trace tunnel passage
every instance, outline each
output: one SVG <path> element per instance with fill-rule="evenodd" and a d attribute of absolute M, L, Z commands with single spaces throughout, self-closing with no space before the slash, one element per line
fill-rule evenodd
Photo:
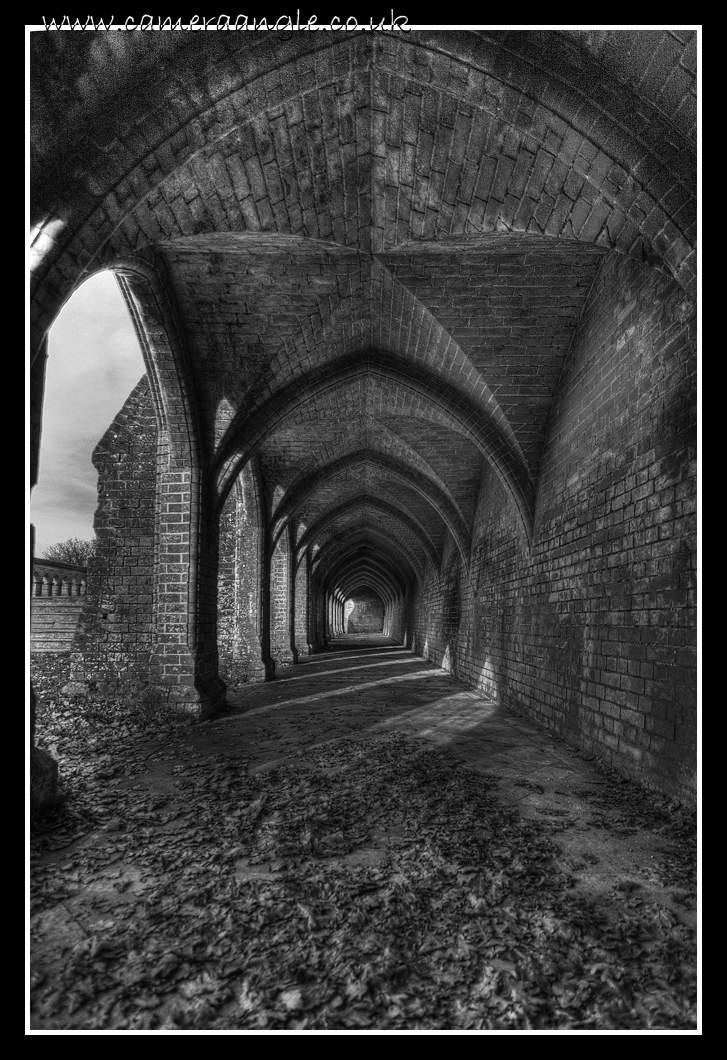
<path fill-rule="evenodd" d="M 87 596 L 142 616 L 120 654 L 118 624 L 89 621 L 73 652 L 78 686 L 135 684 L 148 698 L 205 719 L 222 709 L 229 690 L 276 677 L 347 630 L 346 604 L 363 585 L 383 602 L 383 631 L 491 698 L 664 792 L 691 800 L 696 791 L 696 261 L 695 35 L 689 31 L 459 32 L 257 35 L 126 34 L 112 50 L 73 34 L 35 35 L 32 45 L 33 141 L 32 433 L 34 458 L 39 451 L 46 334 L 59 308 L 88 274 L 114 268 L 141 336 L 148 382 L 132 395 L 98 451 L 103 559 Z M 108 503 L 123 488 L 134 500 L 110 518 Z"/>
<path fill-rule="evenodd" d="M 359 633 L 364 634 L 382 633 L 384 626 L 384 604 L 380 597 L 372 590 L 360 590 L 346 601 L 344 614 L 345 622 L 345 632 L 349 634 Z"/>

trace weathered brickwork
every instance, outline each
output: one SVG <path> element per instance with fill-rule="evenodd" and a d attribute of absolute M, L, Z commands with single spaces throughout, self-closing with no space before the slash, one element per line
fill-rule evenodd
<path fill-rule="evenodd" d="M 271 559 L 270 572 L 270 605 L 271 655 L 277 666 L 286 666 L 293 663 L 294 656 L 291 644 L 292 631 L 291 626 L 292 617 L 291 608 L 291 559 L 289 538 L 286 532 L 278 543 Z"/>
<path fill-rule="evenodd" d="M 438 571 L 428 567 L 421 591 L 415 594 L 412 619 L 412 647 L 418 653 L 437 661 L 443 668 L 461 675 L 455 668 L 457 655 L 457 635 L 460 617 L 461 601 L 460 585 L 463 562 L 451 543 L 444 551 L 441 566 Z"/>
<path fill-rule="evenodd" d="M 679 291 L 649 268 L 615 256 L 605 261 L 577 334 L 552 413 L 539 486 L 535 533 L 531 549 L 520 533 L 511 506 L 489 468 L 484 469 L 469 573 L 456 561 L 443 564 L 441 576 L 432 570 L 417 603 L 415 647 L 507 706 L 526 711 L 546 727 L 648 783 L 687 799 L 694 798 L 696 740 L 695 531 L 696 510 L 694 373 L 696 368 L 694 321 L 679 319 Z"/>
<path fill-rule="evenodd" d="M 252 469 L 247 467 L 227 499 L 220 521 L 219 567 L 217 608 L 218 620 L 217 631 L 220 675 L 230 689 L 265 678 L 265 670 L 261 654 L 261 628 L 260 603 L 262 588 L 261 520 L 255 479 Z"/>
<path fill-rule="evenodd" d="M 384 633 L 396 641 L 411 648 L 409 629 L 407 595 L 400 595 L 387 608 L 384 621 Z"/>
<path fill-rule="evenodd" d="M 93 459 L 99 474 L 99 501 L 94 523 L 97 541 L 96 554 L 89 564 L 86 602 L 71 649 L 71 688 L 76 694 L 119 694 L 127 687 L 150 702 L 167 703 L 183 711 L 204 717 L 220 699 L 221 686 L 217 672 L 216 613 L 204 604 L 211 595 L 209 569 L 200 564 L 197 614 L 190 613 L 195 602 L 190 588 L 189 565 L 192 520 L 195 512 L 192 474 L 168 468 L 168 449 L 157 429 L 157 415 L 148 378 L 143 378 L 133 391 L 94 452 Z"/>
<path fill-rule="evenodd" d="M 238 579 L 241 512 L 241 484 L 237 483 L 228 497 L 220 517 L 219 530 L 219 557 L 217 611 L 218 652 L 220 676 L 228 683 L 234 674 L 236 650 L 238 646 L 238 624 L 240 604 L 238 596 Z"/>
<path fill-rule="evenodd" d="M 157 618 L 153 604 L 154 591 L 157 484 L 157 436 L 155 412 L 146 378 L 138 384 L 94 451 L 93 460 L 99 475 L 98 489 L 99 501 L 94 523 L 97 543 L 96 554 L 89 562 L 86 605 L 72 649 L 71 682 L 111 683 L 129 679 L 146 682 L 154 668 L 153 653 L 157 635 Z"/>
<path fill-rule="evenodd" d="M 308 576 L 307 563 L 304 559 L 298 568 L 295 578 L 294 623 L 294 645 L 297 658 L 310 654 L 311 648 L 309 641 Z"/>

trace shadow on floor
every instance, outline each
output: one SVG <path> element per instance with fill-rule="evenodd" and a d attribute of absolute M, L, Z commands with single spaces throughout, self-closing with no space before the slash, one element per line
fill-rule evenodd
<path fill-rule="evenodd" d="M 447 673 L 382 637 L 347 636 L 265 684 L 238 689 L 230 714 L 190 728 L 135 733 L 130 725 L 47 716 L 39 727 L 55 744 L 67 793 L 66 805 L 34 840 L 32 856 L 32 1026 L 38 1029 L 599 1029 L 688 1028 L 694 1026 L 695 931 L 693 822 L 669 813 L 668 806 L 454 681 Z"/>

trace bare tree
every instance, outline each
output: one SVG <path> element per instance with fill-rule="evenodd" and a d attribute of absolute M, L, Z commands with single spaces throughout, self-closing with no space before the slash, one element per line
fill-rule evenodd
<path fill-rule="evenodd" d="M 75 538 L 71 538 L 61 542 L 57 543 L 47 548 L 43 553 L 43 558 L 51 560 L 56 562 L 87 566 L 90 559 L 95 553 L 96 540 L 86 540 Z"/>

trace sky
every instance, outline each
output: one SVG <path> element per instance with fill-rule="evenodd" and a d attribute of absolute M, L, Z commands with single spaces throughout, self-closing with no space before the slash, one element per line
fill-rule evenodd
<path fill-rule="evenodd" d="M 97 503 L 97 473 L 91 462 L 92 451 L 145 371 L 141 353 L 131 319 L 113 274 L 107 272 L 89 278 L 64 306 L 49 334 L 49 352 L 46 375 L 38 483 L 31 494 L 30 517 L 36 528 L 35 554 L 39 557 L 48 546 L 72 537 L 93 539 L 93 518 Z"/>

